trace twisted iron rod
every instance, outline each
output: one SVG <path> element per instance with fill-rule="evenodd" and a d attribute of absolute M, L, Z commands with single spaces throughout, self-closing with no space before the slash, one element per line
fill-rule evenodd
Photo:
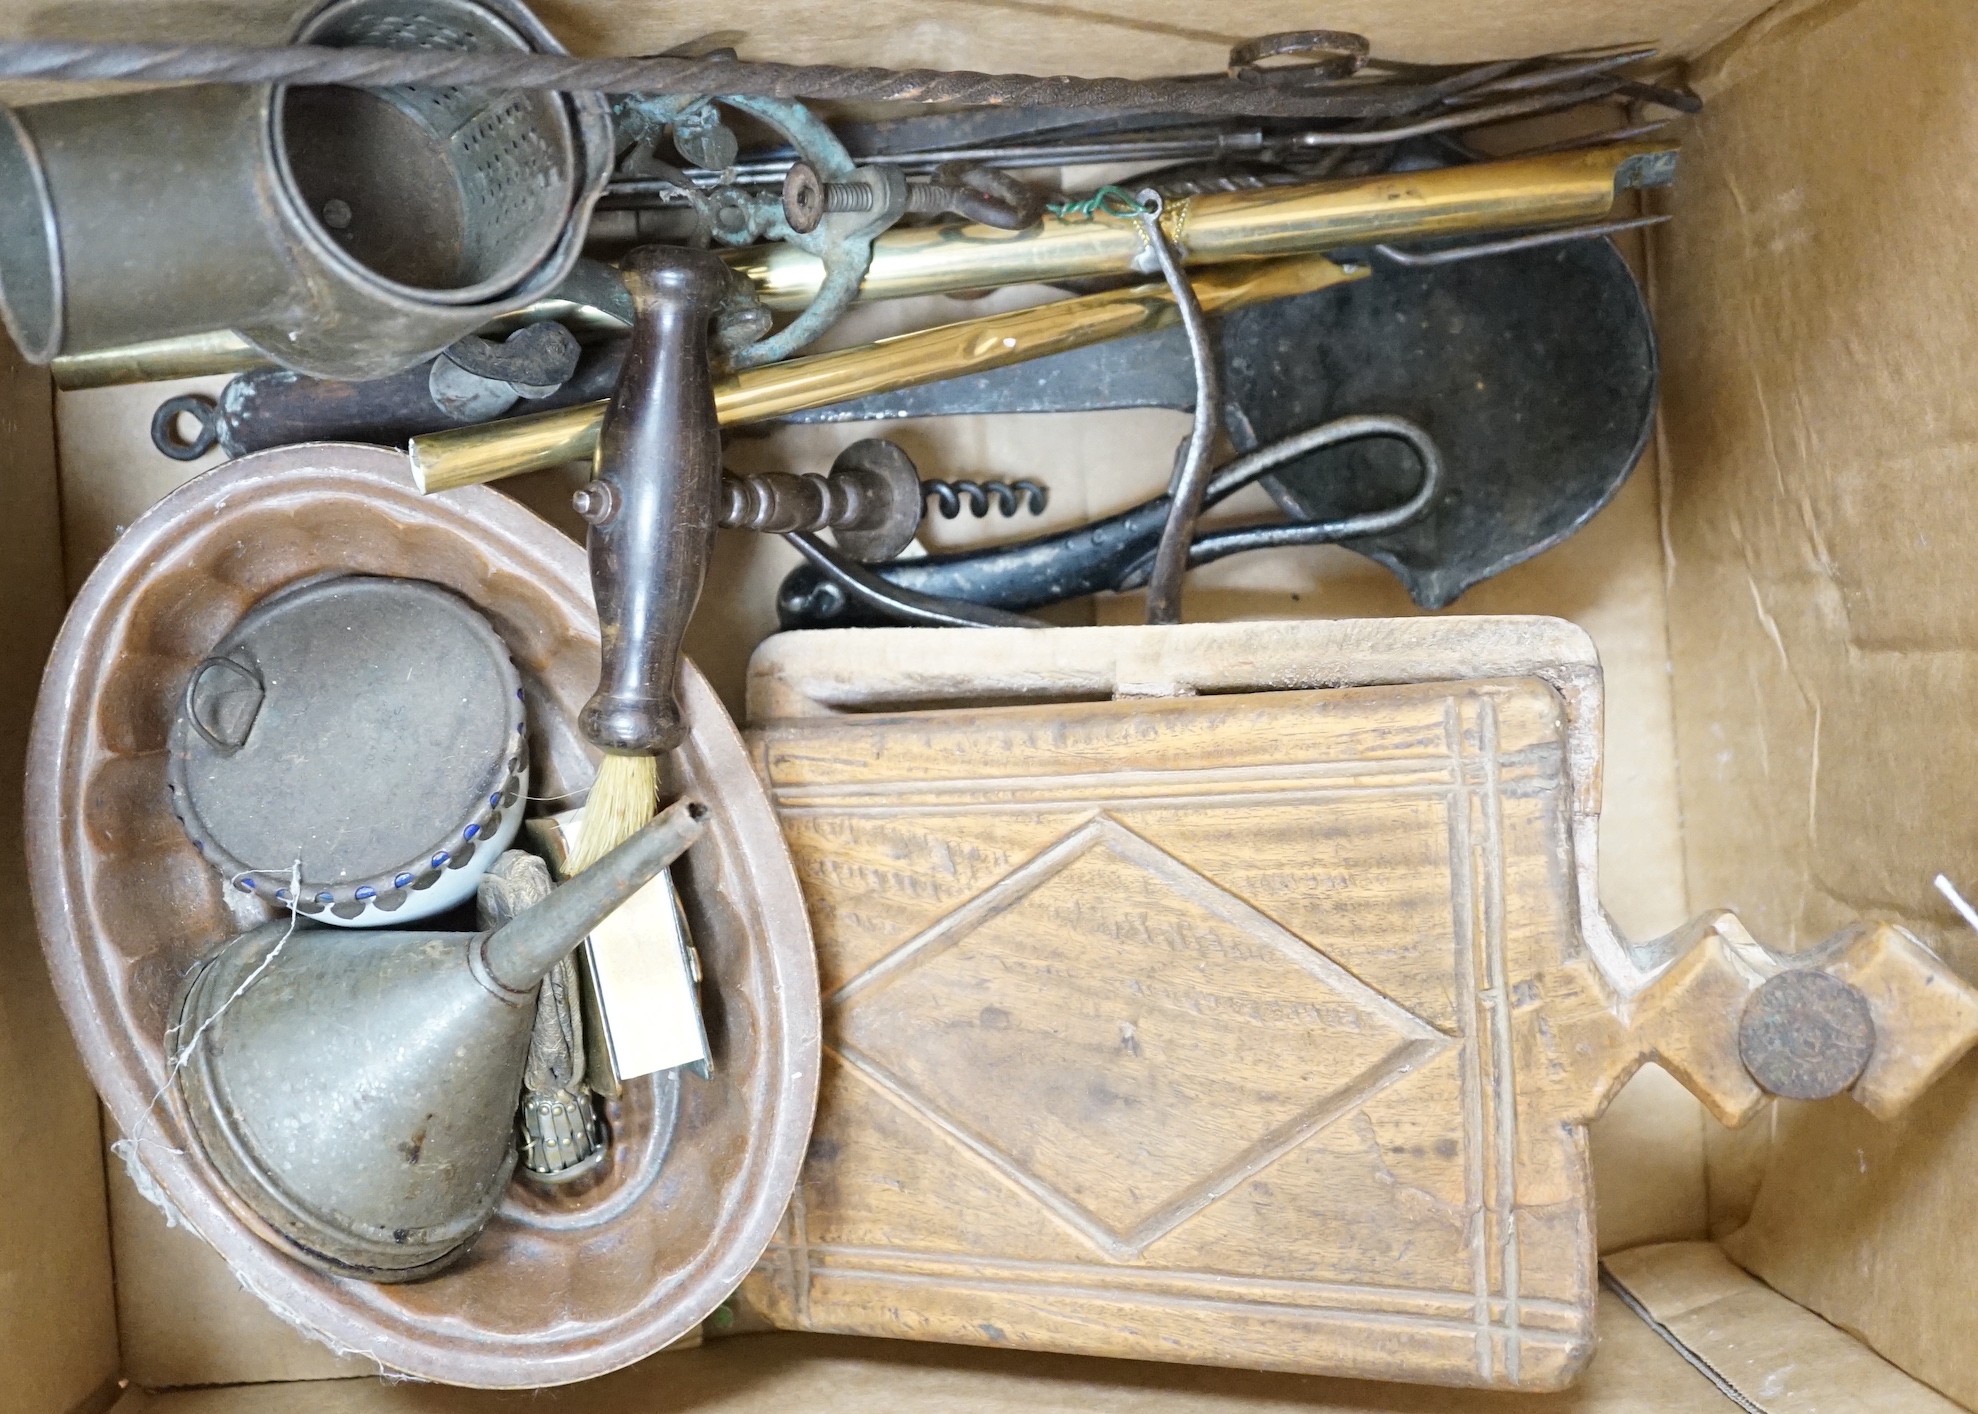
<path fill-rule="evenodd" d="M 69 40 L 10 40 L 0 43 L 0 77 L 7 79 L 109 79 L 139 83 L 198 80 L 204 83 L 334 83 L 367 89 L 446 83 L 496 89 L 557 89 L 611 93 L 732 93 L 757 97 L 1115 109 L 1140 107 L 1255 117 L 1360 117 L 1388 113 L 1413 95 L 1388 87 L 1328 93 L 1223 79 L 1091 79 L 929 69 L 894 69 L 675 57 L 613 57 L 585 60 L 562 53 L 480 53 L 458 49 L 382 49 L 301 44 L 258 47 L 218 44 L 94 44 Z"/>
<path fill-rule="evenodd" d="M 1306 88 L 1221 78 L 1093 78 L 783 63 L 671 56 L 584 58 L 562 55 L 299 45 L 258 47 L 46 40 L 0 40 L 0 79 L 166 82 L 286 83 L 367 87 L 452 84 L 507 89 L 738 95 L 822 100 L 1125 109 L 1152 108 L 1206 115 L 1327 118 L 1379 117 L 1399 114 L 1420 101 L 1419 85 L 1388 83 Z"/>

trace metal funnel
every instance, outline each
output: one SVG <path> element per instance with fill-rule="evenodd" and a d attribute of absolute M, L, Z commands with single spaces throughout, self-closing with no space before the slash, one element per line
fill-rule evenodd
<path fill-rule="evenodd" d="M 513 1116 L 522 1084 L 538 982 L 592 929 L 699 837 L 706 808 L 683 800 L 540 903 L 491 933 L 355 932 L 277 920 L 236 938 L 193 976 L 166 1050 L 196 1040 L 175 1079 L 198 1144 L 241 1201 L 273 1229 L 293 1256 L 330 1273 L 379 1281 L 408 1281 L 434 1274 L 464 1251 L 493 1213 L 516 1162 Z"/>

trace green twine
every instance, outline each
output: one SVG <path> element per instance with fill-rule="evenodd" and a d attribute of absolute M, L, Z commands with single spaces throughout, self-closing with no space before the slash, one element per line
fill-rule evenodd
<path fill-rule="evenodd" d="M 1136 217 L 1144 210 L 1137 198 L 1118 185 L 1109 185 L 1100 188 L 1087 197 L 1048 203 L 1046 208 L 1049 213 L 1063 220 L 1094 220 L 1100 213 L 1123 218 Z"/>

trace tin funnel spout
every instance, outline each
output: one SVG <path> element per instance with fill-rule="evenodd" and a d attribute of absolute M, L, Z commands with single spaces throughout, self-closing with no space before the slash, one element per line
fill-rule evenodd
<path fill-rule="evenodd" d="M 400 1282 L 428 1277 L 459 1257 L 495 1212 L 516 1163 L 515 1111 L 528 1063 L 536 986 L 557 961 L 703 832 L 707 809 L 682 800 L 543 901 L 489 933 L 338 930 L 277 920 L 234 939 L 196 973 L 180 1009 L 176 1034 L 193 1037 L 197 1047 L 175 1078 L 201 1148 L 240 1198 L 274 1230 L 289 1254 L 337 1276 Z"/>
<path fill-rule="evenodd" d="M 480 956 L 489 978 L 509 993 L 529 994 L 552 968 L 621 904 L 683 853 L 703 832 L 708 809 L 698 801 L 679 800 L 587 869 L 563 883 L 546 898 L 487 936 Z"/>

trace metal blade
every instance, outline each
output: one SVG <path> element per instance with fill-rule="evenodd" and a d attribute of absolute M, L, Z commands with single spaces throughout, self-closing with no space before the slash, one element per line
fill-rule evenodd
<path fill-rule="evenodd" d="M 1343 543 L 1389 567 L 1424 608 L 1443 608 L 1470 587 L 1565 539 L 1610 500 L 1640 458 L 1651 429 L 1658 374 L 1653 330 L 1639 287 L 1611 241 L 1591 239 L 1419 269 L 1384 267 L 1370 280 L 1237 311 L 1223 319 L 1220 339 L 1230 437 L 1243 452 L 1337 417 L 1367 413 L 1397 414 L 1425 427 L 1446 456 L 1447 491 L 1426 514 L 1399 530 Z M 1100 345 L 997 371 L 843 403 L 789 419 L 821 422 L 1151 406 L 1190 409 L 1195 397 L 1186 344 L 1178 330 Z M 1404 446 L 1390 439 L 1373 439 L 1311 453 L 1263 480 L 1290 519 L 1322 523 L 1406 501 L 1421 472 Z M 876 568 L 885 577 L 909 576 L 928 593 L 950 593 L 1007 608 L 1036 608 L 1043 582 L 1092 591 L 1083 561 L 1044 573 L 1043 560 L 1092 549 L 1076 536 L 1063 535 Z M 807 570 L 797 570 L 779 597 L 786 628 L 848 622 L 857 609 L 811 593 Z"/>

